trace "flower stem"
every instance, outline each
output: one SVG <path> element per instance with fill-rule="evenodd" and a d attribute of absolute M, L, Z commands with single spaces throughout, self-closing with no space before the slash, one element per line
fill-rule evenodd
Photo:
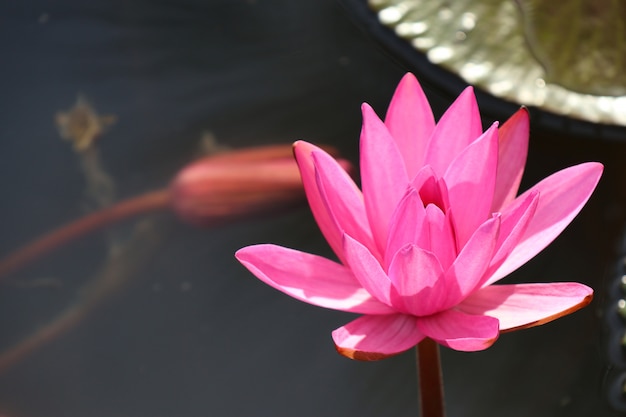
<path fill-rule="evenodd" d="M 443 384 L 439 348 L 438 344 L 430 338 L 426 338 L 418 344 L 416 351 L 417 357 L 420 415 L 422 417 L 445 417 L 445 413 Z"/>
<path fill-rule="evenodd" d="M 110 224 L 139 214 L 167 208 L 170 201 L 170 194 L 167 188 L 143 194 L 120 202 L 109 207 L 85 216 L 68 224 L 62 226 L 44 235 L 11 253 L 0 261 L 0 279 L 31 261 L 70 241 Z"/>

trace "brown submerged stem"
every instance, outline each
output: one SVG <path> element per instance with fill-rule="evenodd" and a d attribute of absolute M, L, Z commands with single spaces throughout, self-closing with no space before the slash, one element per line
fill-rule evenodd
<path fill-rule="evenodd" d="M 416 349 L 418 374 L 420 417 L 445 417 L 444 392 L 440 357 L 438 344 L 430 338 L 426 338 L 419 343 Z"/>
<path fill-rule="evenodd" d="M 109 207 L 98 211 L 71 222 L 47 233 L 13 252 L 0 261 L 0 281 L 6 276 L 33 260 L 68 242 L 83 236 L 88 233 L 118 221 L 140 214 L 167 208 L 170 202 L 170 193 L 167 188 L 143 194 L 120 202 Z"/>
<path fill-rule="evenodd" d="M 120 292 L 123 287 L 130 284 L 137 278 L 142 267 L 147 264 L 163 240 L 164 227 L 153 218 L 141 219 L 135 226 L 129 239 L 116 251 L 111 252 L 98 273 L 81 288 L 79 299 L 45 324 L 20 341 L 0 353 L 0 374 L 2 374 L 31 354 L 57 339 L 77 326 L 109 298 Z"/>

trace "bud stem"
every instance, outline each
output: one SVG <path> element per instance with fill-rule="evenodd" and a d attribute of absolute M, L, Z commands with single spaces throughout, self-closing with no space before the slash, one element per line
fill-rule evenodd
<path fill-rule="evenodd" d="M 167 188 L 143 194 L 120 202 L 109 207 L 98 211 L 71 222 L 45 234 L 24 246 L 14 251 L 0 261 L 0 280 L 8 274 L 17 270 L 29 262 L 43 255 L 68 242 L 83 236 L 90 232 L 119 221 L 139 214 L 168 208 L 170 200 L 170 194 Z"/>

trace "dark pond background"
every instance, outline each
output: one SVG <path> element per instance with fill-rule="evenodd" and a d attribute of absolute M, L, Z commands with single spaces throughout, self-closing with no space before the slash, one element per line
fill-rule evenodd
<path fill-rule="evenodd" d="M 4 1 L 0 6 L 0 234 L 0 253 L 5 254 L 41 233 L 84 214 L 92 205 L 79 159 L 68 143 L 61 140 L 54 123 L 55 113 L 71 108 L 82 93 L 100 114 L 116 114 L 118 122 L 103 135 L 98 145 L 101 166 L 115 180 L 118 199 L 165 186 L 180 168 L 197 156 L 201 137 L 213 136 L 219 144 L 235 148 L 258 144 L 289 143 L 296 139 L 332 144 L 355 162 L 360 128 L 360 102 L 367 101 L 383 114 L 397 82 L 409 68 L 375 39 L 354 3 L 325 0 Z M 81 322 L 0 374 L 0 417 L 374 416 L 417 416 L 416 380 L 413 352 L 377 363 L 357 363 L 336 355 L 329 332 L 352 319 L 351 315 L 302 304 L 258 282 L 232 258 L 235 250 L 250 243 L 271 242 L 331 256 L 306 206 L 283 215 L 205 229 L 184 225 L 168 214 L 145 217 L 154 235 L 137 242 L 120 265 L 125 285 L 98 303 Z M 617 294 L 610 290 L 618 274 L 619 241 L 626 212 L 624 143 L 533 127 L 525 187 L 570 164 L 592 160 L 606 163 L 605 177 L 588 206 L 552 246 L 506 280 L 510 282 L 579 281 L 595 287 L 597 297 L 589 308 L 545 326 L 505 335 L 489 350 L 472 354 L 443 350 L 448 416 L 618 416 L 606 399 L 622 369 L 609 363 L 606 324 Z M 137 223 L 129 221 L 74 243 L 16 273 L 0 284 L 0 348 L 7 349 L 50 321 L 65 308 L 85 299 L 89 286 L 107 262 L 111 243 L 128 239 Z M 447 89 L 427 82 L 424 86 L 438 116 L 453 100 Z M 508 117 L 511 106 L 486 105 L 485 123 Z"/>

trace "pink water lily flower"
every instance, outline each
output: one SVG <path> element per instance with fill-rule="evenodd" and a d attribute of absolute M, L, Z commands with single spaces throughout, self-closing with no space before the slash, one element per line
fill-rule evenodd
<path fill-rule="evenodd" d="M 414 75 L 405 75 L 393 96 L 384 122 L 364 103 L 360 151 L 362 191 L 331 156 L 313 145 L 301 141 L 293 145 L 310 207 L 324 235 L 340 262 L 267 243 L 238 250 L 235 257 L 263 282 L 295 298 L 322 307 L 363 314 L 331 333 L 338 352 L 353 359 L 376 360 L 403 352 L 428 337 L 442 345 L 461 351 L 478 351 L 491 346 L 502 332 L 540 325 L 577 310 L 590 302 L 594 291 L 585 285 L 570 282 L 492 285 L 542 251 L 569 224 L 590 197 L 604 169 L 600 163 L 584 163 L 559 171 L 517 197 L 527 154 L 529 126 L 527 110 L 521 109 L 500 128 L 495 124 L 484 132 L 473 89 L 466 89 L 436 124 L 429 104 Z"/>

